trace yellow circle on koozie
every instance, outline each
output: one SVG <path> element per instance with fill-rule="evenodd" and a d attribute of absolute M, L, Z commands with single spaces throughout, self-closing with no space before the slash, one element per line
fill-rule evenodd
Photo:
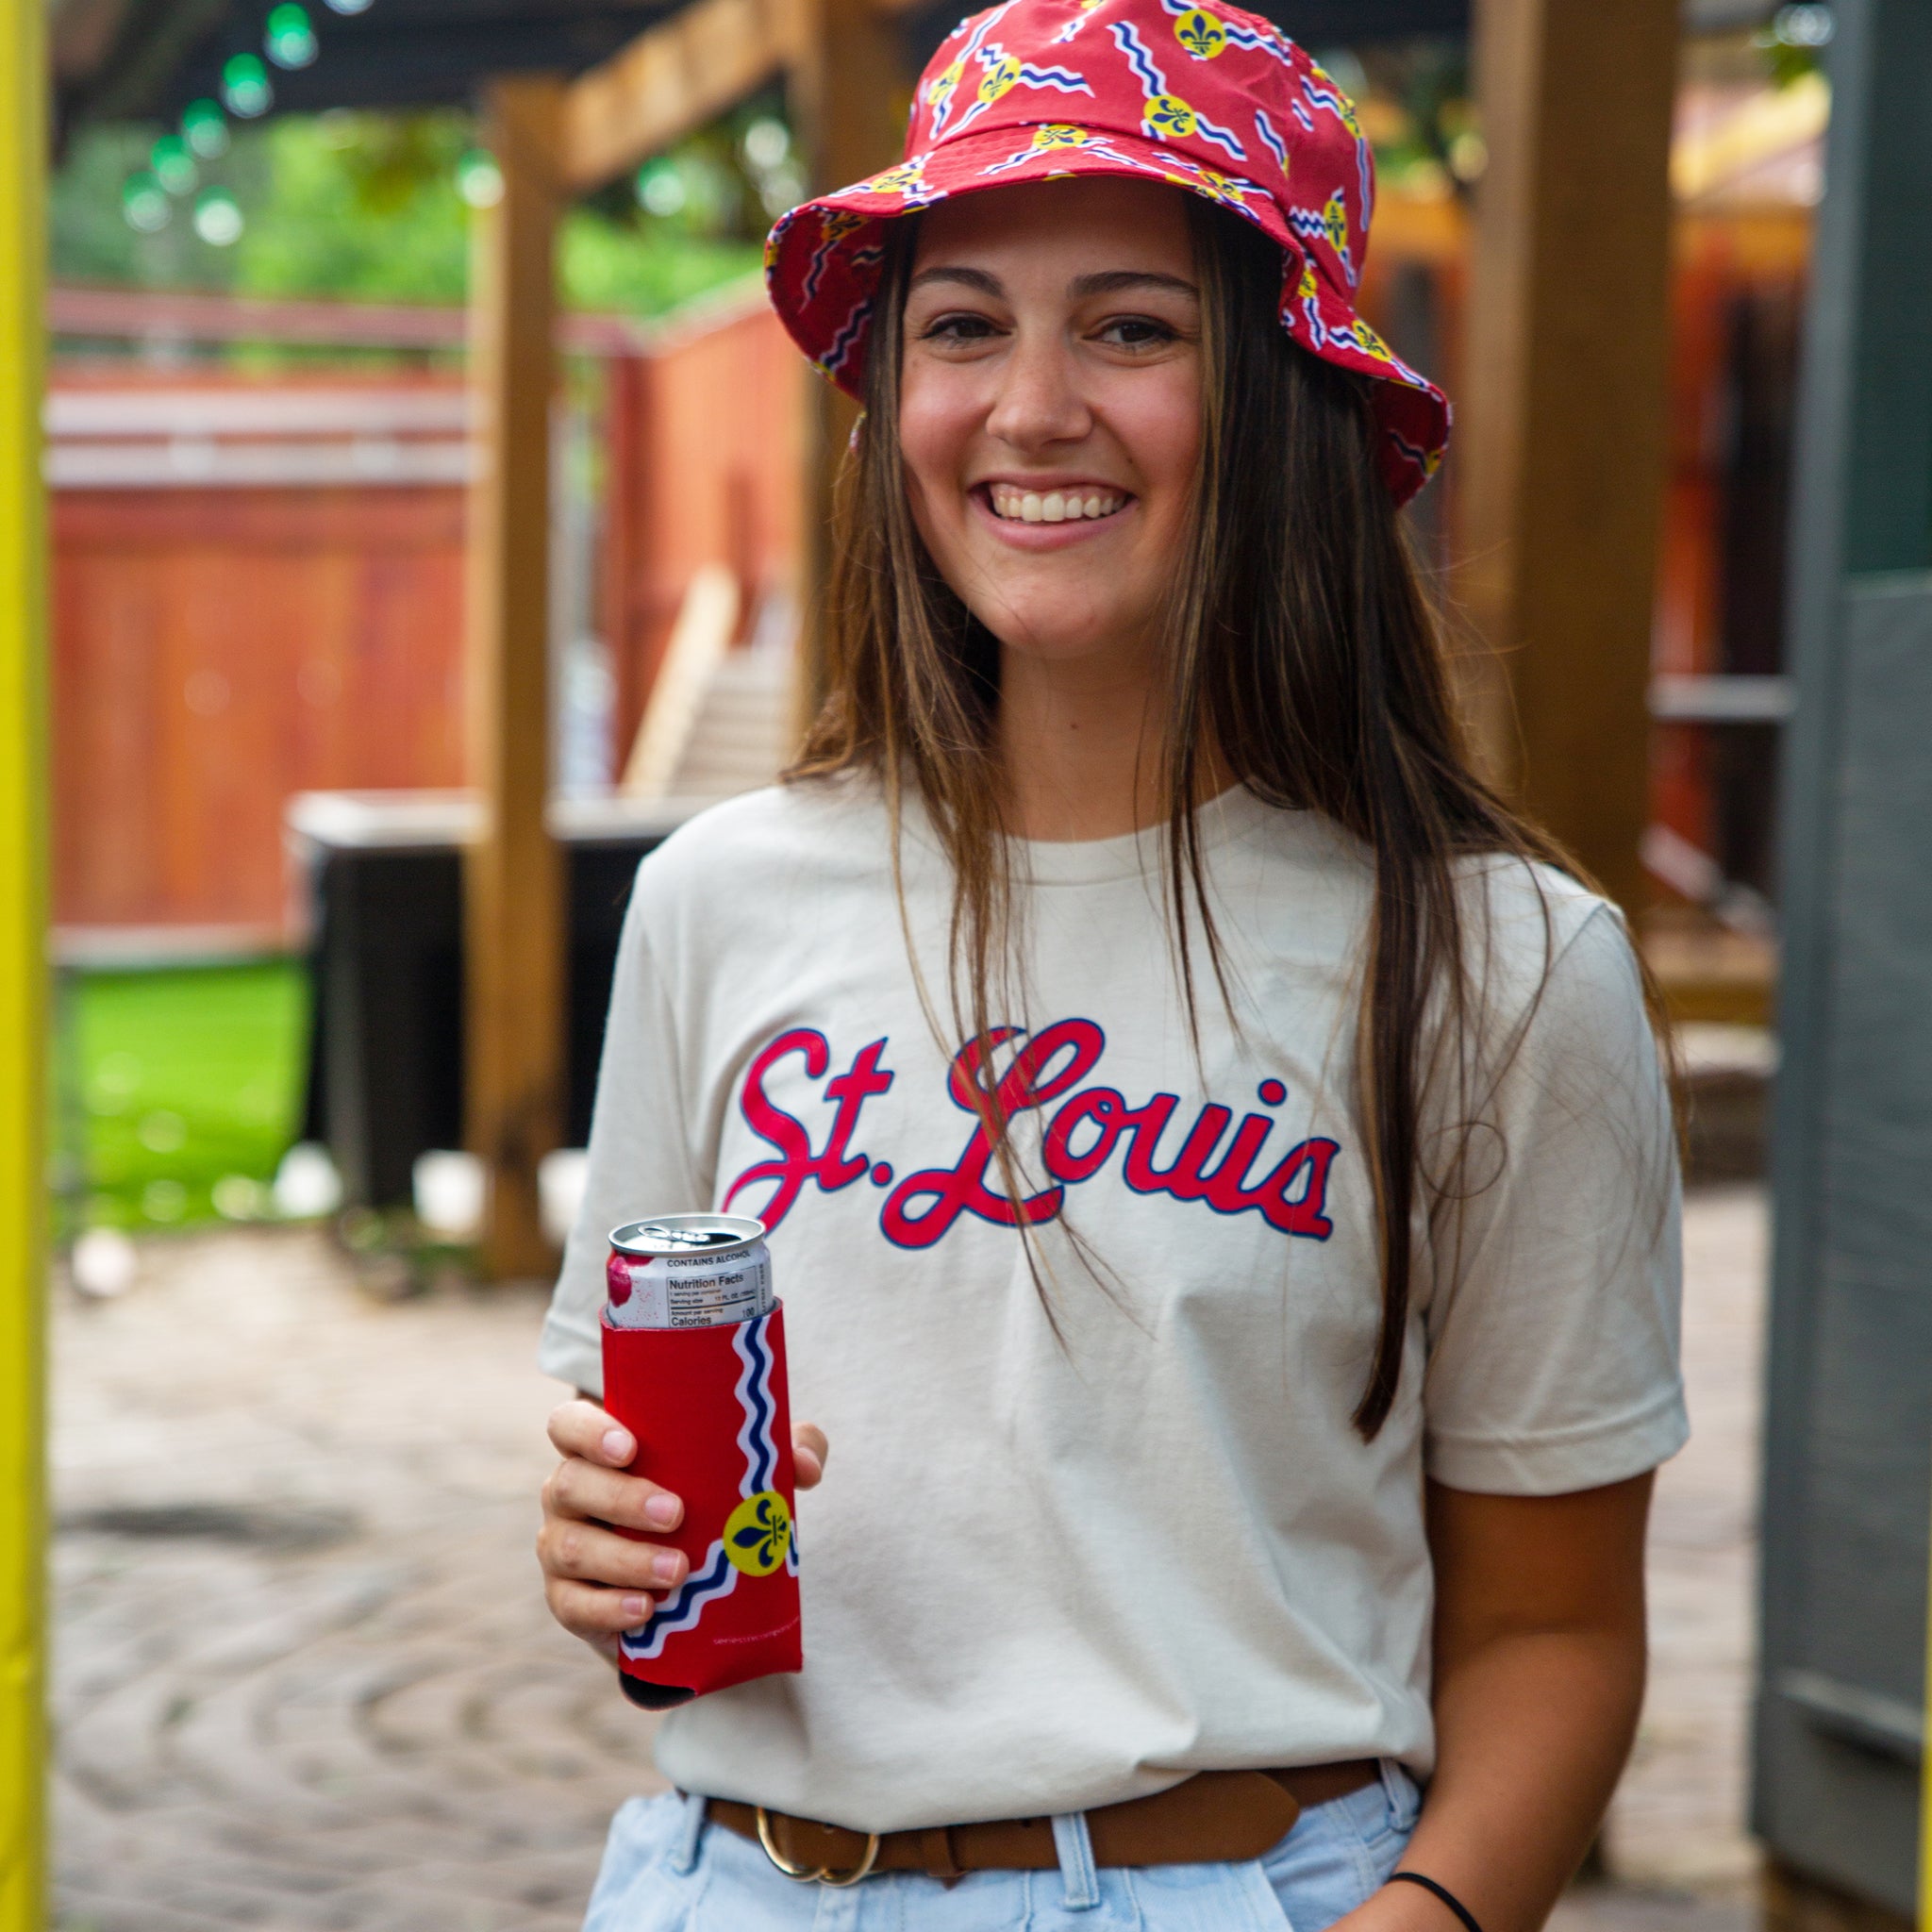
<path fill-rule="evenodd" d="M 727 1518 L 723 1540 L 727 1559 L 738 1571 L 756 1577 L 770 1574 L 783 1563 L 790 1544 L 791 1530 L 790 1513 L 784 1497 L 774 1491 L 764 1491 L 744 1499 Z"/>

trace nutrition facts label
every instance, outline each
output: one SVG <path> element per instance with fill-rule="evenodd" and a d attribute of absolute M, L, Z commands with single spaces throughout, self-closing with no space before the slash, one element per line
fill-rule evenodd
<path fill-rule="evenodd" d="M 770 1304 L 768 1265 L 762 1263 L 726 1273 L 712 1271 L 677 1273 L 679 1257 L 667 1261 L 662 1285 L 664 1314 L 663 1325 L 675 1327 L 708 1325 L 748 1319 L 767 1311 Z"/>
<path fill-rule="evenodd" d="M 702 1256 L 674 1256 L 643 1260 L 612 1259 L 613 1272 L 622 1268 L 628 1277 L 629 1294 L 620 1303 L 613 1293 L 609 1313 L 614 1325 L 625 1327 L 687 1328 L 738 1323 L 768 1312 L 773 1305 L 769 1261 L 762 1257 L 749 1263 L 724 1264 Z"/>

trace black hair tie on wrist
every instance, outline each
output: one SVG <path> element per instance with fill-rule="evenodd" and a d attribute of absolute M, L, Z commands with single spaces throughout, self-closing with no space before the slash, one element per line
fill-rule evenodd
<path fill-rule="evenodd" d="M 1434 1879 L 1418 1873 L 1403 1870 L 1392 1874 L 1389 1882 L 1408 1882 L 1421 1887 L 1436 1896 L 1453 1912 L 1466 1932 L 1482 1932 L 1482 1928 L 1473 1914 L 1449 1890 Z"/>

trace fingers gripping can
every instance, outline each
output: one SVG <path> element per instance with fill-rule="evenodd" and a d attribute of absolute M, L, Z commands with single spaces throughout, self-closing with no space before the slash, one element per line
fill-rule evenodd
<path fill-rule="evenodd" d="M 782 1307 L 773 1295 L 771 1261 L 758 1221 L 719 1215 L 672 1214 L 620 1225 L 611 1235 L 603 1330 L 606 1407 L 640 1444 L 630 1469 L 681 1497 L 685 1513 L 674 1532 L 625 1532 L 683 1550 L 690 1568 L 683 1583 L 657 1598 L 651 1619 L 620 1639 L 621 1681 L 626 1696 L 648 1708 L 666 1708 L 709 1690 L 802 1666 L 794 1491 Z"/>

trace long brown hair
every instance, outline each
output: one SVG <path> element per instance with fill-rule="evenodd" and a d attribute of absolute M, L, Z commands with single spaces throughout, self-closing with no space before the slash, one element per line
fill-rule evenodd
<path fill-rule="evenodd" d="M 1191 533 L 1169 608 L 1164 752 L 1166 894 L 1187 1013 L 1197 1010 L 1190 924 L 1198 918 L 1223 999 L 1228 996 L 1193 808 L 1220 767 L 1265 803 L 1322 812 L 1366 846 L 1375 876 L 1356 1037 L 1357 1081 L 1377 1222 L 1383 1303 L 1373 1365 L 1352 1421 L 1371 1440 L 1388 1417 L 1398 1384 L 1413 1273 L 1412 1215 L 1425 1187 L 1430 1207 L 1459 1194 L 1460 1153 L 1424 1164 L 1421 1124 L 1427 1096 L 1465 1128 L 1480 1112 L 1465 1043 L 1482 1014 L 1458 873 L 1469 855 L 1505 855 L 1582 874 L 1552 840 L 1516 815 L 1473 774 L 1454 706 L 1444 644 L 1399 513 L 1376 471 L 1369 381 L 1303 353 L 1277 325 L 1281 253 L 1244 221 L 1187 197 L 1203 314 L 1203 440 Z M 949 969 L 954 1017 L 963 1038 L 984 1041 L 1011 952 L 1013 898 L 997 729 L 1000 645 L 944 582 L 917 532 L 908 502 L 896 428 L 904 309 L 919 219 L 908 215 L 891 228 L 871 336 L 864 427 L 841 481 L 825 631 L 825 697 L 791 778 L 866 771 L 881 781 L 892 818 L 895 874 L 900 808 L 909 790 L 922 803 L 951 861 L 955 882 Z M 1009 1197 L 1023 1198 L 986 1054 L 977 1073 Z"/>

